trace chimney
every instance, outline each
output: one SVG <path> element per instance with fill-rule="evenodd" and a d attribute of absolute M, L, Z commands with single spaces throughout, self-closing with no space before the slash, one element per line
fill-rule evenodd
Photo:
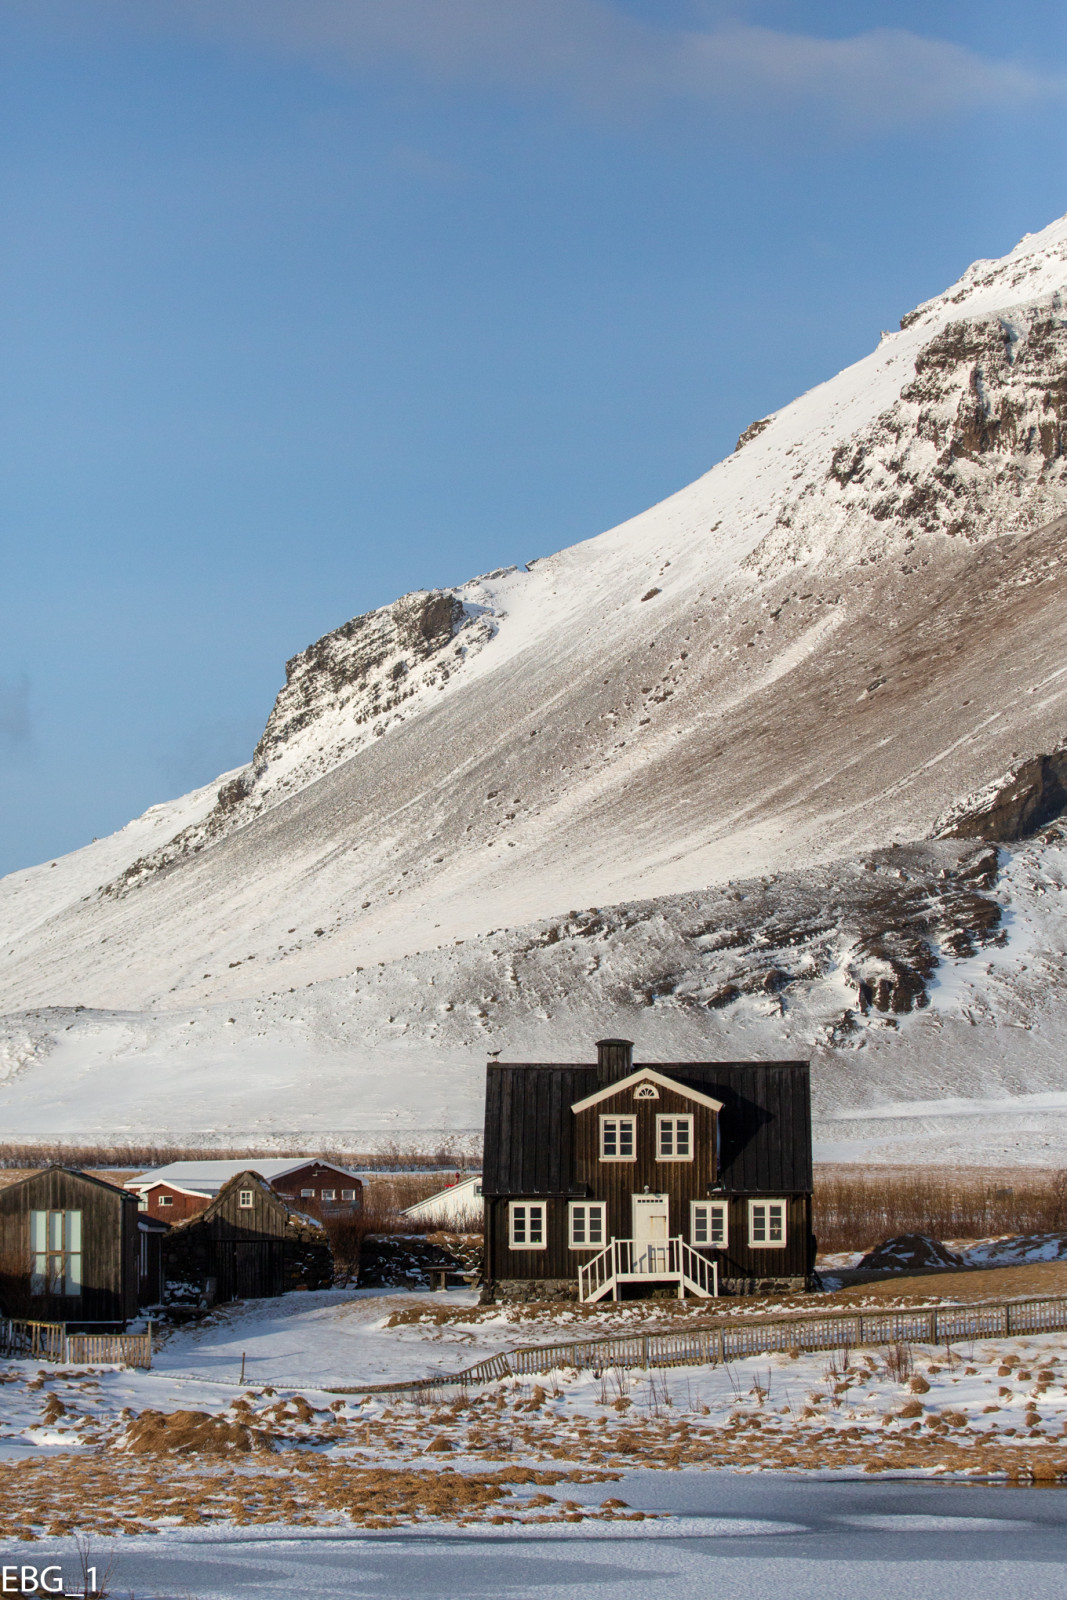
<path fill-rule="evenodd" d="M 633 1069 L 632 1055 L 634 1042 L 623 1039 L 604 1039 L 597 1042 L 598 1059 L 597 1068 L 598 1085 L 602 1088 L 629 1075 Z"/>

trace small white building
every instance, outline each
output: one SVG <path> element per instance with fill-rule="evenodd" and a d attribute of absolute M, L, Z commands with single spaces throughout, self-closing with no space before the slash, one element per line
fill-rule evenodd
<path fill-rule="evenodd" d="M 442 1225 L 460 1228 L 481 1219 L 483 1213 L 482 1178 L 480 1173 L 458 1181 L 405 1209 L 401 1214 L 404 1218 L 422 1222 L 436 1222 Z"/>

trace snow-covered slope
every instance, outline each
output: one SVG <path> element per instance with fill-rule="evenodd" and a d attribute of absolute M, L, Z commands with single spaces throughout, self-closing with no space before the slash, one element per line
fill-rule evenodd
<path fill-rule="evenodd" d="M 456 940 L 499 951 L 481 988 L 505 991 L 515 950 L 574 907 L 655 906 L 674 933 L 686 895 L 818 872 L 826 894 L 871 851 L 968 828 L 968 818 L 1034 769 L 1050 816 L 1067 724 L 1067 634 L 1063 558 L 1067 529 L 1067 218 L 993 262 L 976 263 L 949 291 L 916 310 L 864 360 L 745 432 L 736 452 L 687 489 L 616 529 L 519 570 L 492 573 L 454 591 L 420 592 L 347 625 L 295 658 L 252 763 L 216 788 L 152 813 L 112 840 L 0 883 L 0 1003 L 12 1013 L 8 1110 L 40 1120 L 70 1086 L 72 1042 L 52 1050 L 55 1018 L 29 1025 L 26 1008 L 85 1006 L 71 1032 L 95 1039 L 94 1092 L 192 1027 L 219 1029 L 221 1054 L 205 1053 L 202 1126 L 251 1124 L 291 1102 L 326 1127 L 477 1119 L 469 1040 L 409 1019 L 400 1060 L 435 1058 L 434 1091 L 381 1059 L 408 971 L 459 985 L 440 1005 L 473 1005 Z M 590 989 L 555 950 L 552 971 L 570 976 L 545 1003 L 483 1008 L 497 1043 L 542 1055 L 573 1053 L 559 1018 L 595 1034 L 612 1024 L 641 1037 L 626 1000 Z M 743 1002 L 714 1002 L 730 975 L 705 971 L 690 939 L 657 1008 L 676 1013 L 657 1053 L 741 1048 Z M 774 1052 L 820 1039 L 827 999 L 792 1007 L 800 1035 L 780 1008 L 749 1046 Z M 142 1089 L 133 1098 L 137 1126 L 173 1126 L 173 1107 Z M 885 1059 L 899 1072 L 929 1024 L 909 1016 Z M 856 1039 L 833 1044 L 846 1066 L 824 1077 L 844 1105 Z M 865 978 L 841 950 L 836 1015 Z M 921 1076 L 935 1099 L 948 1081 L 924 1045 Z M 287 1065 L 272 1090 L 252 1069 L 264 1052 Z M 299 1095 L 286 1045 L 308 1029 Z M 614 926 L 606 936 L 611 967 L 627 941 Z M 654 981 L 635 955 L 634 992 Z M 374 991 L 362 971 L 390 974 Z"/>

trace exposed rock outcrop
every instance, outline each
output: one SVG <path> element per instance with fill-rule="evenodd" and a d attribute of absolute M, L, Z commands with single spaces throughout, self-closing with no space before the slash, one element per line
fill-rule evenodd
<path fill-rule="evenodd" d="M 1048 754 L 1038 755 L 1024 762 L 950 820 L 941 831 L 941 837 L 976 838 L 1007 843 L 1028 837 L 1061 816 L 1067 808 L 1067 743 Z"/>

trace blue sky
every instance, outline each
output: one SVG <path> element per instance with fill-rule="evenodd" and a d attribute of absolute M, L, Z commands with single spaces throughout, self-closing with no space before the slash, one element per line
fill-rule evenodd
<path fill-rule="evenodd" d="M 0 0 L 0 872 L 58 855 L 248 758 L 291 655 L 332 627 L 409 589 L 449 583 L 595 534 L 686 483 L 728 451 L 743 426 L 867 352 L 885 327 L 980 256 L 995 256 L 1066 210 L 1067 21 L 1060 2 L 897 4 L 604 0 Z"/>

